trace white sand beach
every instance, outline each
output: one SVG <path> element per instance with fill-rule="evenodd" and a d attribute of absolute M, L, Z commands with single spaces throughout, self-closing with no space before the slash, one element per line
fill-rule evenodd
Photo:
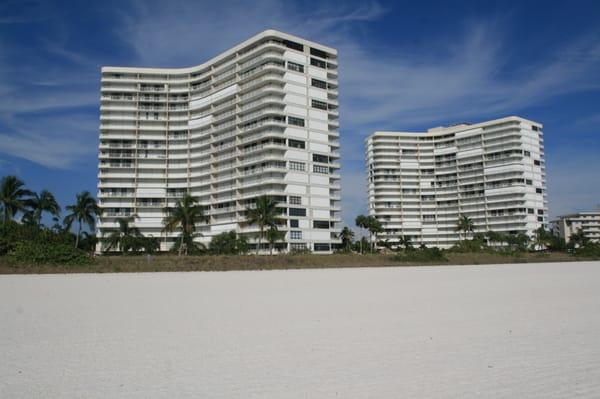
<path fill-rule="evenodd" d="M 0 276 L 0 398 L 464 398 L 600 398 L 600 262 L 575 263 L 478 266 L 176 273 Z"/>

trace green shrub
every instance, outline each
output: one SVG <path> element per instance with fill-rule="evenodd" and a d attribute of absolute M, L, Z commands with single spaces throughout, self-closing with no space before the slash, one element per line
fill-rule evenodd
<path fill-rule="evenodd" d="M 585 246 L 575 249 L 574 254 L 579 257 L 594 258 L 600 258 L 600 244 L 598 243 L 594 243 L 588 242 Z"/>
<path fill-rule="evenodd" d="M 73 234 L 66 232 L 57 232 L 47 228 L 21 224 L 12 221 L 5 223 L 0 223 L 0 256 L 7 255 L 15 246 L 18 242 L 30 242 L 50 244 L 61 244 L 74 246 L 75 238 Z"/>
<path fill-rule="evenodd" d="M 29 241 L 19 241 L 14 244 L 8 253 L 8 258 L 11 262 L 25 264 L 37 265 L 41 264 L 62 265 L 78 265 L 91 263 L 92 259 L 90 255 L 84 251 L 75 248 L 69 244 L 59 244 L 43 242 Z"/>
<path fill-rule="evenodd" d="M 248 245 L 246 237 L 238 234 L 234 231 L 230 231 L 228 232 L 224 232 L 217 235 L 213 236 L 209 245 L 209 250 L 211 254 L 218 255 L 232 255 L 243 254 L 248 251 Z"/>
<path fill-rule="evenodd" d="M 407 250 L 400 252 L 394 256 L 394 260 L 401 262 L 435 262 L 444 261 L 444 262 L 448 260 L 444 254 L 443 251 L 436 247 L 429 248 L 422 247 L 415 249 Z"/>

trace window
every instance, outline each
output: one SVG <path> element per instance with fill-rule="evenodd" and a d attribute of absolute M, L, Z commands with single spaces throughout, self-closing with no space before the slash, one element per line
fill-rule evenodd
<path fill-rule="evenodd" d="M 301 197 L 299 196 L 290 196 L 289 199 L 289 203 L 295 205 L 300 205 L 302 204 Z"/>
<path fill-rule="evenodd" d="M 534 209 L 530 208 L 527 209 L 528 214 L 534 214 Z"/>
<path fill-rule="evenodd" d="M 329 162 L 329 158 L 326 156 L 317 154 L 313 154 L 313 162 L 327 163 Z"/>
<path fill-rule="evenodd" d="M 306 149 L 305 148 L 305 143 L 304 141 L 289 139 L 288 142 L 288 146 L 294 148 Z"/>
<path fill-rule="evenodd" d="M 324 81 L 317 79 L 312 78 L 311 81 L 311 85 L 318 88 L 323 89 L 327 89 L 327 83 Z"/>
<path fill-rule="evenodd" d="M 290 231 L 290 239 L 294 239 L 297 240 L 302 239 L 302 231 Z"/>
<path fill-rule="evenodd" d="M 313 165 L 313 171 L 314 173 L 329 174 L 329 168 L 324 166 L 317 165 Z"/>
<path fill-rule="evenodd" d="M 299 226 L 299 221 L 295 219 L 291 219 L 290 222 L 290 227 L 293 228 L 298 228 Z"/>
<path fill-rule="evenodd" d="M 322 68 L 326 68 L 326 62 L 313 58 L 311 58 L 311 65 Z"/>
<path fill-rule="evenodd" d="M 286 47 L 302 52 L 304 51 L 304 46 L 301 44 L 288 40 L 284 40 L 283 43 Z"/>
<path fill-rule="evenodd" d="M 300 126 L 303 127 L 305 126 L 305 122 L 304 119 L 295 117 L 288 116 L 288 124 L 296 126 Z"/>
<path fill-rule="evenodd" d="M 302 73 L 304 73 L 304 67 L 303 65 L 288 61 L 287 64 L 288 69 L 291 70 Z"/>
<path fill-rule="evenodd" d="M 291 251 L 306 251 L 307 249 L 306 244 L 304 243 L 291 243 L 290 246 Z"/>
<path fill-rule="evenodd" d="M 538 218 L 537 216 L 537 221 L 542 222 L 543 222 L 544 218 L 540 216 Z"/>
<path fill-rule="evenodd" d="M 541 164 L 540 160 L 534 160 L 534 165 L 538 165 L 537 166 L 541 165 Z"/>
<path fill-rule="evenodd" d="M 544 214 L 544 210 L 542 209 L 538 209 L 537 213 L 539 214 L 537 215 L 542 215 Z"/>
<path fill-rule="evenodd" d="M 289 216 L 298 216 L 305 217 L 306 215 L 306 209 L 302 208 L 289 208 Z"/>
<path fill-rule="evenodd" d="M 528 179 L 525 180 L 525 181 L 527 185 L 532 185 L 532 180 Z"/>
<path fill-rule="evenodd" d="M 527 156 L 531 156 L 531 155 L 530 151 L 524 151 L 524 155 Z"/>
<path fill-rule="evenodd" d="M 315 252 L 319 252 L 330 251 L 330 244 L 324 243 L 315 243 L 314 246 L 314 250 Z"/>
<path fill-rule="evenodd" d="M 542 193 L 542 189 L 540 188 L 536 188 L 536 193 L 540 193 L 541 194 Z"/>
<path fill-rule="evenodd" d="M 324 102 L 317 100 L 312 99 L 311 102 L 311 106 L 314 108 L 323 110 L 327 110 L 328 108 L 328 104 L 325 102 Z"/>
<path fill-rule="evenodd" d="M 321 50 L 316 49 L 311 47 L 310 50 L 310 54 L 321 58 L 327 58 L 327 53 Z"/>
<path fill-rule="evenodd" d="M 305 163 L 301 162 L 291 161 L 289 161 L 289 169 L 292 170 L 301 171 L 305 171 Z"/>
<path fill-rule="evenodd" d="M 423 220 L 425 220 L 434 221 L 436 218 L 436 216 L 434 215 L 423 215 Z"/>
<path fill-rule="evenodd" d="M 313 221 L 313 228 L 318 229 L 329 229 L 330 225 L 329 221 L 322 221 L 317 220 Z"/>
<path fill-rule="evenodd" d="M 538 126 L 532 125 L 532 130 L 535 131 L 539 131 L 540 129 Z"/>

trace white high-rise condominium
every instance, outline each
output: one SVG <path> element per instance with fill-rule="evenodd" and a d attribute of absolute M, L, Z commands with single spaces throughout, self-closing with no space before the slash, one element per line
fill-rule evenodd
<path fill-rule="evenodd" d="M 430 129 L 426 132 L 375 132 L 366 139 L 366 158 L 368 174 L 368 212 L 382 222 L 385 231 L 376 237 L 396 245 L 401 237 L 409 236 L 413 244 L 448 248 L 460 239 L 456 226 L 460 216 L 467 216 L 474 222 L 474 233 L 492 231 L 512 234 L 523 233 L 531 236 L 536 229 L 548 223 L 543 137 L 541 124 L 518 117 L 510 117 L 474 124 L 461 124 Z"/>
<path fill-rule="evenodd" d="M 306 250 L 327 253 L 337 244 L 340 219 L 339 132 L 337 53 L 335 49 L 280 32 L 267 30 L 198 66 L 180 69 L 117 67 L 102 67 L 98 198 L 102 212 L 98 227 L 100 239 L 118 227 L 118 218 L 126 218 L 146 236 L 160 238 L 162 250 L 169 250 L 179 233 L 163 232 L 163 220 L 167 209 L 187 192 L 197 198 L 209 217 L 208 223 L 198 224 L 198 242 L 207 243 L 217 233 L 232 231 L 248 235 L 252 247 L 256 241 L 258 227 L 245 225 L 245 212 L 260 195 L 268 195 L 275 199 L 282 213 L 283 223 L 278 227 L 286 236 L 278 245 L 281 250 Z"/>

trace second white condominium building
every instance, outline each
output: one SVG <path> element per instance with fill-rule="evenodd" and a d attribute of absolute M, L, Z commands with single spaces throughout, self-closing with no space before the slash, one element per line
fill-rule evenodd
<path fill-rule="evenodd" d="M 455 230 L 459 216 L 466 215 L 474 222 L 475 232 L 495 231 L 514 234 L 519 233 L 533 234 L 534 230 L 547 224 L 547 205 L 543 137 L 541 124 L 518 117 L 508 117 L 472 125 L 466 124 L 431 129 L 423 133 L 401 132 L 377 132 L 368 137 L 366 144 L 366 159 L 368 171 L 368 212 L 382 222 L 385 231 L 376 238 L 388 241 L 393 245 L 402 237 L 410 237 L 413 243 L 446 248 L 459 241 L 459 234 Z"/>
<path fill-rule="evenodd" d="M 252 244 L 259 228 L 243 224 L 245 212 L 261 194 L 277 199 L 285 223 L 279 227 L 286 234 L 280 249 L 329 252 L 338 241 L 340 214 L 339 133 L 337 54 L 335 49 L 269 29 L 200 65 L 179 69 L 102 67 L 100 149 L 98 194 L 102 211 L 98 231 L 101 238 L 116 228 L 118 218 L 131 216 L 132 224 L 147 236 L 160 237 L 162 251 L 171 248 L 177 234 L 163 232 L 163 220 L 167 207 L 173 207 L 177 199 L 188 193 L 200 200 L 210 219 L 208 223 L 197 225 L 202 235 L 198 240 L 207 243 L 214 234 L 232 230 L 248 235 Z"/>

